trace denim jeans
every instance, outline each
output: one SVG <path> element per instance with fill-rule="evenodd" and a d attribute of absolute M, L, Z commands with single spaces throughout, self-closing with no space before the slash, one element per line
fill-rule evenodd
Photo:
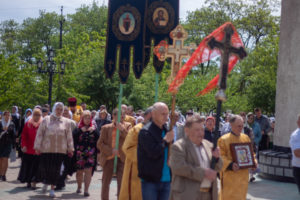
<path fill-rule="evenodd" d="M 142 181 L 142 192 L 143 200 L 167 200 L 169 199 L 170 189 L 170 182 L 157 182 L 159 183 L 152 182 Z"/>

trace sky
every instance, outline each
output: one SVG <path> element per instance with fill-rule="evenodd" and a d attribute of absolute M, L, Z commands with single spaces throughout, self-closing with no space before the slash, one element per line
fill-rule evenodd
<path fill-rule="evenodd" d="M 69 14 L 75 13 L 76 8 L 79 8 L 83 4 L 90 5 L 94 0 L 0 0 L 0 22 L 5 21 L 3 20 L 13 19 L 20 23 L 25 19 L 29 17 L 35 18 L 39 16 L 39 10 L 46 10 L 46 12 L 53 12 L 60 13 L 60 7 L 64 5 L 64 15 Z M 193 11 L 198 8 L 199 8 L 203 5 L 205 0 L 180 0 L 180 18 L 184 20 L 187 15 L 187 11 Z M 99 0 L 95 1 L 100 3 L 99 4 L 105 3 L 107 6 L 108 0 Z"/>

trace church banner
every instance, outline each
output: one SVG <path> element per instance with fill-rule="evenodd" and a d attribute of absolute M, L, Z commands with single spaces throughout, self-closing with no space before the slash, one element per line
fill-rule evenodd
<path fill-rule="evenodd" d="M 130 68 L 131 64 L 133 66 L 133 70 L 136 78 L 140 78 L 143 71 L 144 63 L 144 30 L 144 16 L 146 5 L 146 1 L 140 0 L 109 0 L 108 12 L 109 12 L 108 16 L 107 39 L 106 45 L 105 66 L 105 70 L 108 78 L 112 78 L 115 71 L 118 66 L 121 83 L 126 83 L 129 76 Z M 133 49 L 133 53 L 131 56 L 131 47 Z M 118 52 L 119 48 L 119 57 L 117 56 Z"/>
<path fill-rule="evenodd" d="M 145 15 L 145 22 L 146 26 L 145 33 L 145 46 L 146 44 L 145 53 L 145 66 L 149 61 L 152 55 L 151 48 L 151 41 L 154 40 L 154 46 L 156 46 L 163 40 L 167 39 L 170 44 L 172 42 L 169 36 L 170 32 L 178 25 L 179 21 L 179 0 L 147 0 L 147 7 Z M 155 55 L 153 58 L 153 63 L 157 73 L 159 73 L 163 70 L 164 62 L 158 60 L 158 59 Z"/>

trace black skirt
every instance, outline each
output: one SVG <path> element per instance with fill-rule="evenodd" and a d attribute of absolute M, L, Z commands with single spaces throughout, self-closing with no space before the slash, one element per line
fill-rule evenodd
<path fill-rule="evenodd" d="M 11 144 L 3 145 L 1 143 L 0 148 L 0 158 L 9 158 L 12 148 L 12 145 Z"/>
<path fill-rule="evenodd" d="M 37 172 L 39 168 L 39 166 L 40 156 L 38 155 L 25 154 L 27 153 L 23 154 L 21 166 L 18 177 L 18 179 L 21 183 L 25 183 L 37 182 Z"/>
<path fill-rule="evenodd" d="M 59 176 L 60 178 L 62 164 L 64 160 L 65 156 L 65 154 L 57 153 L 42 153 L 40 159 L 40 163 L 37 177 L 38 181 L 39 182 L 43 182 L 44 184 L 53 185 L 57 185 L 57 184 L 59 181 Z"/>

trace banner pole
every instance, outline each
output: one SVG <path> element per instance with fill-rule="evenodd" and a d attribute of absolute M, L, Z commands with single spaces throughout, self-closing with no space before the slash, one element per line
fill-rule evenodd
<path fill-rule="evenodd" d="M 118 116 L 117 123 L 120 123 L 121 119 L 121 108 L 123 93 L 123 85 L 124 84 L 120 83 L 120 90 L 118 104 Z M 119 137 L 120 133 L 119 129 L 117 129 L 116 134 L 116 142 L 115 149 L 118 150 L 119 144 Z M 117 170 L 117 164 L 118 156 L 116 155 L 114 159 L 114 165 L 113 174 L 116 174 Z"/>
<path fill-rule="evenodd" d="M 155 102 L 158 102 L 158 95 L 159 81 L 159 73 L 156 73 L 155 76 Z"/>

